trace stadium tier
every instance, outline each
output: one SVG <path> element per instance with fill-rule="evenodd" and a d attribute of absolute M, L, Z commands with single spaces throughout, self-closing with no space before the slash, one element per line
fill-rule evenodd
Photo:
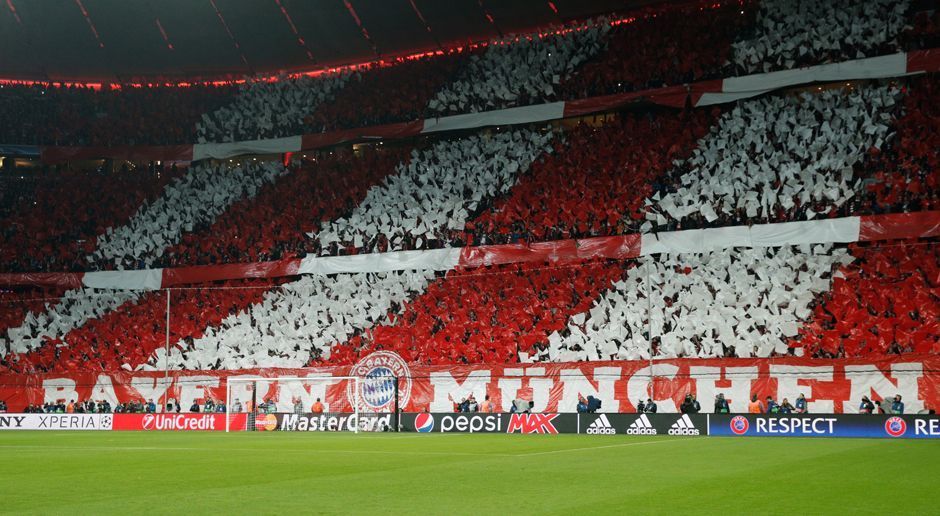
<path fill-rule="evenodd" d="M 4 81 L 0 90 L 0 119 L 16 118 L 25 122 L 0 128 L 0 142 L 7 144 L 85 146 L 166 145 L 257 140 L 399 122 L 625 92 L 753 73 L 791 70 L 802 66 L 849 61 L 936 46 L 936 11 L 917 1 L 740 0 L 722 3 L 686 2 L 572 21 L 535 32 L 516 34 L 396 59 L 386 59 L 310 75 L 278 75 L 204 83 L 179 82 L 184 87 L 153 85 L 94 84 L 94 88 L 62 81 L 30 82 Z"/>
<path fill-rule="evenodd" d="M 586 19 L 495 40 L 316 73 L 203 85 L 105 88 L 4 84 L 0 108 L 18 117 L 40 103 L 30 124 L 5 129 L 12 143 L 73 143 L 93 145 L 186 143 L 227 144 L 243 155 L 239 142 L 347 130 L 432 117 L 476 115 L 520 107 L 678 86 L 679 97 L 661 105 L 612 103 L 593 114 L 574 103 L 536 118 L 432 132 L 297 153 L 147 164 L 75 162 L 3 177 L 0 243 L 2 296 L 0 373 L 25 374 L 106 371 L 216 370 L 350 366 L 377 351 L 393 351 L 409 363 L 438 366 L 728 358 L 873 358 L 940 352 L 936 210 L 940 185 L 935 75 L 906 77 L 914 60 L 935 62 L 934 53 L 895 54 L 934 43 L 936 15 L 918 3 L 884 2 L 742 2 L 674 5 Z M 860 80 L 807 84 L 786 78 L 797 66 L 851 63 Z M 740 96 L 728 80 L 711 93 L 680 85 L 756 73 L 785 79 L 769 91 L 758 84 Z M 907 59 L 893 76 L 865 69 L 866 58 L 891 59 Z M 140 121 L 142 133 L 119 124 L 85 124 L 86 117 L 121 118 Z M 175 132 L 148 139 L 171 116 Z M 882 214 L 899 218 L 878 230 Z M 173 105 L 149 119 L 146 110 Z"/>

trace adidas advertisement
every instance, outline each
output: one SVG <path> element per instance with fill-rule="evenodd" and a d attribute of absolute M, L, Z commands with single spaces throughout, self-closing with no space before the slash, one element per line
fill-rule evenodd
<path fill-rule="evenodd" d="M 657 435 L 658 433 L 657 429 L 653 427 L 648 415 L 646 414 L 641 414 L 634 420 L 626 430 L 625 433 L 632 435 Z"/>
<path fill-rule="evenodd" d="M 635 435 L 642 436 L 653 435 L 694 436 L 707 435 L 707 416 L 703 414 L 620 414 L 607 413 L 603 414 L 580 414 L 580 433 L 598 435 Z"/>
<path fill-rule="evenodd" d="M 671 425 L 667 433 L 670 435 L 701 435 L 701 431 L 697 428 L 696 428 L 688 414 L 683 414 L 676 422 Z"/>
<path fill-rule="evenodd" d="M 602 414 L 590 424 L 584 432 L 588 434 L 604 434 L 609 435 L 616 434 L 617 432 L 610 422 L 606 414 Z"/>

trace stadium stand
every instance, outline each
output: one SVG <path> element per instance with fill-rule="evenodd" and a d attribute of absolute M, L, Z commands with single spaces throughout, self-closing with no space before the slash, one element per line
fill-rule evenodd
<path fill-rule="evenodd" d="M 303 75 L 295 77 L 280 77 L 273 80 L 255 80 L 244 83 L 230 105 L 224 106 L 210 113 L 205 113 L 196 126 L 197 139 L 198 143 L 246 141 L 303 134 L 304 130 L 303 121 L 320 104 L 331 99 L 337 90 L 341 88 L 349 78 L 349 73 L 339 72 L 313 77 Z"/>
<path fill-rule="evenodd" d="M 117 145 L 170 145 L 196 142 L 196 124 L 205 113 L 214 111 L 229 101 L 237 90 L 232 84 L 190 85 L 184 87 L 150 86 L 124 86 L 102 85 L 98 87 L 54 83 L 36 84 L 0 83 L 0 120 L 18 120 L 16 124 L 0 123 L 0 142 L 7 144 L 91 146 L 105 147 Z"/>
<path fill-rule="evenodd" d="M 801 348 L 803 353 L 817 357 L 861 357 L 911 353 L 937 353 L 940 349 L 940 246 L 935 239 L 926 241 L 901 242 L 870 246 L 853 245 L 849 248 L 854 261 L 841 269 L 813 311 L 812 317 L 800 330 L 800 338 L 790 343 L 791 347 Z"/>
<path fill-rule="evenodd" d="M 819 86 L 775 93 L 717 108 L 670 110 L 648 106 L 545 126 L 501 127 L 405 142 L 320 152 L 289 167 L 276 161 L 206 162 L 181 171 L 94 174 L 70 171 L 36 182 L 5 183 L 3 211 L 3 272 L 133 269 L 151 287 L 159 268 L 378 253 L 762 224 L 852 215 L 927 211 L 938 207 L 936 79 L 927 77 Z M 502 363 L 682 357 L 862 356 L 937 351 L 937 244 L 921 241 L 872 245 L 812 245 L 714 250 L 706 253 L 665 252 L 640 259 L 595 260 L 573 265 L 513 264 L 466 270 L 313 275 L 234 280 L 170 291 L 170 328 L 165 327 L 167 292 L 26 289 L 2 292 L 3 371 L 26 372 L 90 369 L 223 369 L 351 363 L 375 349 L 394 350 L 410 361 L 432 364 Z M 229 86 L 188 90 L 207 97 L 184 101 L 178 119 L 192 120 L 192 105 L 212 105 L 194 126 L 199 141 L 228 142 L 352 128 L 435 115 L 459 114 L 592 95 L 622 92 L 742 73 L 770 71 L 889 53 L 934 42 L 936 13 L 911 13 L 908 2 L 770 2 L 718 5 L 696 17 L 682 8 L 617 24 L 605 19 L 522 37 L 512 36 L 472 49 L 348 71 L 247 82 L 234 94 Z M 64 136 L 62 141 L 113 144 L 104 132 Z M 650 54 L 625 53 L 636 41 Z M 669 53 L 681 54 L 680 62 L 663 62 Z M 899 293 L 896 300 L 884 300 L 886 288 Z M 672 46 L 656 47 L 657 37 L 668 38 Z"/>
<path fill-rule="evenodd" d="M 174 166 L 130 169 L 126 164 L 118 170 L 78 170 L 66 168 L 52 171 L 25 173 L 21 176 L 10 176 L 3 179 L 4 215 L 0 222 L 0 272 L 66 271 L 85 270 L 89 264 L 84 258 L 94 250 L 96 237 L 111 227 L 125 223 L 139 207 L 158 197 L 166 185 L 178 179 L 184 171 Z"/>
<path fill-rule="evenodd" d="M 605 48 L 563 81 L 561 85 L 562 96 L 567 100 L 641 90 L 733 75 L 729 64 L 732 56 L 731 43 L 754 24 L 755 2 L 731 2 L 705 6 L 680 2 L 677 7 L 655 10 L 614 25 L 604 41 Z"/>
<path fill-rule="evenodd" d="M 761 0 L 753 35 L 733 43 L 734 53 L 733 61 L 740 73 L 768 72 L 784 69 L 793 69 L 812 64 L 843 61 L 893 53 L 900 49 L 899 35 L 907 26 L 908 1 L 880 0 L 859 1 L 823 0 Z"/>

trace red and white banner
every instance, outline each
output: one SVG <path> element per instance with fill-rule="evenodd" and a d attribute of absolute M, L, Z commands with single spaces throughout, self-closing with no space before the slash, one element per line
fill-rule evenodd
<path fill-rule="evenodd" d="M 208 431 L 225 431 L 227 414 L 223 413 L 195 414 L 184 413 L 128 414 L 119 413 L 113 415 L 113 430 L 161 431 L 191 431 L 195 430 Z M 231 430 L 246 430 L 247 414 L 241 413 L 232 415 L 229 424 Z"/>
<path fill-rule="evenodd" d="M 940 211 L 863 216 L 794 222 L 643 234 L 635 234 L 533 243 L 497 245 L 326 257 L 312 257 L 266 262 L 142 270 L 81 273 L 24 273 L 0 274 L 0 285 L 77 288 L 81 286 L 105 289 L 136 290 L 154 290 L 185 284 L 195 284 L 221 280 L 256 278 L 272 278 L 304 274 L 364 273 L 404 270 L 429 270 L 444 271 L 456 268 L 473 268 L 492 265 L 533 262 L 561 265 L 593 259 L 626 259 L 663 253 L 698 253 L 733 247 L 770 247 L 791 245 L 940 237 Z"/>
<path fill-rule="evenodd" d="M 258 403 L 270 398 L 281 412 L 292 412 L 295 399 L 308 408 L 320 397 L 326 412 L 351 412 L 352 400 L 359 399 L 361 412 L 388 410 L 394 403 L 395 389 L 386 379 L 361 380 L 357 396 L 354 383 L 333 377 L 351 375 L 366 377 L 372 372 L 394 371 L 400 376 L 398 398 L 401 408 L 411 412 L 446 412 L 471 393 L 481 402 L 487 395 L 500 410 L 508 411 L 514 398 L 533 400 L 537 412 L 574 412 L 579 395 L 599 397 L 605 412 L 632 412 L 637 402 L 651 397 L 658 403 L 660 412 L 676 412 L 686 393 L 695 393 L 708 413 L 715 394 L 724 393 L 734 411 L 745 412 L 751 394 L 793 402 L 802 392 L 809 401 L 810 411 L 818 413 L 855 413 L 862 395 L 878 400 L 901 395 L 908 413 L 940 406 L 940 356 L 916 355 L 890 358 L 829 360 L 798 358 L 760 359 L 673 359 L 652 361 L 601 361 L 597 362 L 455 366 L 407 365 L 393 353 L 379 352 L 364 358 L 355 366 L 295 369 L 258 369 L 234 371 L 174 371 L 165 380 L 163 372 L 88 372 L 36 375 L 7 375 L 0 377 L 0 399 L 6 400 L 12 412 L 21 411 L 28 405 L 60 400 L 108 400 L 113 406 L 119 402 L 153 400 L 161 407 L 172 397 L 184 408 L 210 397 L 218 401 L 226 398 L 226 379 L 232 377 L 260 377 L 255 397 Z M 233 383 L 232 396 L 244 405 L 252 401 L 251 382 Z M 278 382 L 277 377 L 303 379 Z"/>

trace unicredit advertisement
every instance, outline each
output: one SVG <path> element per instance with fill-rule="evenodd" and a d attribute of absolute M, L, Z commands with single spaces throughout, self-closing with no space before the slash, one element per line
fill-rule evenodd
<path fill-rule="evenodd" d="M 711 415 L 709 433 L 714 436 L 754 436 L 823 437 L 898 438 L 940 438 L 940 420 L 935 416 L 906 415 L 902 416 L 872 415 L 811 415 L 803 414 L 781 415 L 748 415 Z"/>
<path fill-rule="evenodd" d="M 159 413 L 155 414 L 113 414 L 113 430 L 165 431 L 226 431 L 226 417 L 230 418 L 229 424 L 230 430 L 245 430 L 248 415 L 243 413 L 228 415 L 224 413 L 198 414 L 185 414 Z"/>

